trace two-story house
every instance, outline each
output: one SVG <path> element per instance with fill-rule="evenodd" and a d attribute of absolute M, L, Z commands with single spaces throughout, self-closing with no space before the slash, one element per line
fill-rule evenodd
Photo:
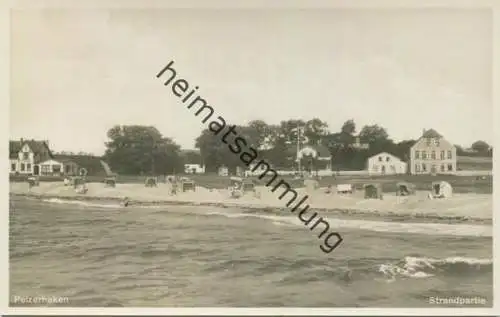
<path fill-rule="evenodd" d="M 20 141 L 9 141 L 9 148 L 10 172 L 14 174 L 28 174 L 39 175 L 39 163 L 53 158 L 53 156 L 51 152 L 47 141 L 25 140 L 21 139 Z"/>
<path fill-rule="evenodd" d="M 79 156 L 74 156 L 54 155 L 50 149 L 48 141 L 42 141 L 21 139 L 18 141 L 9 141 L 9 150 L 10 172 L 12 174 L 29 175 L 59 175 L 77 175 L 79 167 L 78 163 L 75 163 L 73 158 L 77 158 Z"/>
<path fill-rule="evenodd" d="M 446 140 L 437 132 L 434 129 L 424 130 L 422 135 L 418 140 L 410 149 L 410 174 L 454 174 L 457 169 L 457 155 L 455 146 Z"/>

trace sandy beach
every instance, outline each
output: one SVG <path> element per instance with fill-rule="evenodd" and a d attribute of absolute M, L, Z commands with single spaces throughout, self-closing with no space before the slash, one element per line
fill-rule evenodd
<path fill-rule="evenodd" d="M 45 198 L 56 198 L 70 200 L 108 200 L 112 201 L 123 200 L 126 196 L 133 205 L 155 204 L 168 205 L 180 205 L 234 207 L 265 210 L 270 208 L 275 209 L 285 209 L 286 197 L 282 200 L 278 198 L 281 193 L 279 188 L 274 194 L 270 188 L 262 186 L 256 187 L 257 196 L 248 193 L 237 199 L 231 198 L 228 189 L 208 189 L 200 186 L 196 186 L 196 191 L 182 192 L 172 196 L 170 185 L 161 183 L 156 187 L 148 188 L 141 184 L 119 184 L 115 187 L 107 187 L 101 183 L 87 183 L 88 192 L 84 194 L 77 194 L 72 186 L 66 186 L 61 182 L 41 182 L 40 186 L 36 186 L 30 189 L 27 183 L 10 183 L 10 194 Z M 303 188 L 296 188 L 299 198 L 305 195 L 309 196 L 308 202 L 312 209 L 335 213 L 352 214 L 403 216 L 409 216 L 421 218 L 457 219 L 466 220 L 492 220 L 492 195 L 484 194 L 454 194 L 451 198 L 429 200 L 427 191 L 417 191 L 415 195 L 403 197 L 398 196 L 394 193 L 384 193 L 383 200 L 373 199 L 364 199 L 363 192 L 359 191 L 350 195 L 332 194 L 326 194 L 323 187 L 315 190 Z"/>

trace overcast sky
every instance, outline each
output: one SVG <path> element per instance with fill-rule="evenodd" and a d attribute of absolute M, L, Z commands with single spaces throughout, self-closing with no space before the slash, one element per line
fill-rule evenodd
<path fill-rule="evenodd" d="M 135 124 L 154 125 L 164 134 L 186 148 L 194 148 L 194 140 L 205 126 L 154 76 L 172 59 L 179 76 L 200 87 L 198 91 L 228 122 L 243 124 L 253 119 L 262 119 L 272 124 L 290 118 L 308 119 L 318 117 L 328 123 L 331 130 L 338 131 L 345 120 L 353 118 L 358 126 L 377 123 L 386 128 L 393 139 L 419 138 L 423 128 L 434 128 L 453 143 L 469 146 L 475 140 L 493 141 L 491 68 L 492 64 L 492 20 L 489 11 L 438 9 L 416 10 L 239 10 L 51 10 L 16 11 L 12 15 L 12 47 L 10 128 L 11 138 L 49 139 L 53 150 L 82 151 L 103 154 L 107 130 L 116 124 Z"/>

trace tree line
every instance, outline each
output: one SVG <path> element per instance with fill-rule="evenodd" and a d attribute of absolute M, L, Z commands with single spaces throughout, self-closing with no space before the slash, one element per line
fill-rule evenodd
<path fill-rule="evenodd" d="M 278 169 L 290 169 L 295 165 L 297 141 L 302 146 L 309 145 L 326 147 L 332 156 L 331 165 L 333 170 L 361 170 L 365 168 L 367 158 L 381 152 L 388 152 L 407 161 L 410 148 L 415 144 L 416 140 L 405 140 L 398 142 L 391 139 L 386 129 L 376 124 L 363 126 L 359 131 L 353 119 L 347 120 L 338 131 L 331 131 L 327 123 L 317 118 L 309 120 L 285 120 L 277 124 L 269 124 L 261 120 L 254 120 L 245 125 L 237 126 L 238 135 L 243 136 L 249 145 L 259 150 L 259 158 L 264 159 Z M 227 145 L 222 143 L 210 130 L 206 129 L 196 138 L 195 145 L 199 151 L 184 150 L 170 138 L 163 136 L 154 126 L 128 125 L 116 125 L 107 132 L 108 140 L 104 158 L 116 173 L 130 175 L 153 175 L 183 173 L 185 163 L 203 164 L 208 172 L 214 172 L 223 165 L 234 171 L 238 167 L 247 168 L 239 158 L 228 150 Z M 486 142 L 479 140 L 470 145 L 474 152 L 468 151 L 457 145 L 457 154 L 464 156 L 492 156 L 492 148 Z"/>

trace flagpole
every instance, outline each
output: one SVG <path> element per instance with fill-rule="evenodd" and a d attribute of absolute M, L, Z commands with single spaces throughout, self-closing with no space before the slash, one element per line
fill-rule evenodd
<path fill-rule="evenodd" d="M 301 170 L 301 163 L 299 158 L 300 146 L 300 127 L 298 122 L 297 125 L 297 157 L 298 171 L 300 176 Z"/>

